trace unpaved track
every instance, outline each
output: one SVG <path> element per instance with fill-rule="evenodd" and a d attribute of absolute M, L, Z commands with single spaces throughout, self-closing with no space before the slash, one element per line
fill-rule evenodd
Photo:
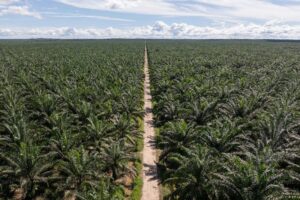
<path fill-rule="evenodd" d="M 152 103 L 152 97 L 150 91 L 150 84 L 149 73 L 148 58 L 147 49 L 145 45 L 145 52 L 144 71 L 145 75 L 144 90 L 144 100 L 145 104 L 144 107 L 145 111 L 144 122 L 144 138 L 143 161 L 143 179 L 142 200 L 159 200 L 159 184 L 157 174 L 156 158 L 155 139 L 155 133 L 153 124 Z"/>

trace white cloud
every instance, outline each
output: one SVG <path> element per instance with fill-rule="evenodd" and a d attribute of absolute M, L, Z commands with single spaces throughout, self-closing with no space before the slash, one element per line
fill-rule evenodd
<path fill-rule="evenodd" d="M 202 13 L 188 12 L 191 10 L 185 7 L 188 5 L 179 6 L 173 3 L 169 0 L 112 0 L 55 0 L 58 2 L 62 3 L 76 7 L 81 8 L 100 10 L 112 11 L 119 12 L 134 13 L 150 15 L 154 15 L 185 16 L 213 16 L 208 13 Z"/>
<path fill-rule="evenodd" d="M 179 23 L 167 24 L 161 21 L 159 21 L 152 25 L 135 27 L 125 29 L 107 28 L 103 29 L 95 28 L 74 28 L 70 27 L 50 28 L 18 29 L 0 28 L 0 38 L 157 38 L 180 39 L 186 38 L 187 39 L 300 39 L 300 25 L 285 25 L 279 22 L 273 21 L 268 22 L 262 25 L 252 23 L 250 24 L 240 24 L 231 26 L 213 27 L 207 27 L 191 25 L 183 23 Z"/>
<path fill-rule="evenodd" d="M 16 15 L 29 16 L 41 19 L 42 17 L 38 12 L 32 11 L 30 10 L 29 6 L 27 6 L 23 0 L 0 0 L 0 16 L 9 15 L 11 14 Z"/>
<path fill-rule="evenodd" d="M 30 11 L 28 6 L 8 6 L 2 9 L 0 9 L 0 16 L 11 14 L 13 14 L 27 16 L 35 17 L 36 18 L 41 19 L 42 17 L 38 12 Z"/>
<path fill-rule="evenodd" d="M 87 18 L 103 20 L 113 21 L 126 22 L 133 22 L 133 20 L 126 19 L 120 18 L 111 17 L 95 15 L 84 15 L 80 14 L 76 15 L 72 14 L 63 14 L 53 13 L 48 16 L 50 16 L 56 18 Z"/>
<path fill-rule="evenodd" d="M 134 13 L 152 15 L 184 16 L 200 16 L 213 19 L 234 20 L 245 20 L 250 19 L 267 20 L 277 19 L 287 21 L 293 21 L 300 22 L 300 5 L 299 1 L 285 1 L 281 4 L 277 4 L 271 1 L 261 0 L 213 0 L 215 1 L 207 0 L 194 0 L 190 1 L 184 0 L 140 0 L 57 0 L 55 1 L 80 8 L 115 11 L 118 12 Z"/>
<path fill-rule="evenodd" d="M 300 5 L 291 4 L 287 1 L 281 5 L 275 3 L 271 1 L 255 0 L 221 0 L 217 1 L 201 0 L 196 0 L 200 3 L 205 3 L 209 5 L 214 6 L 218 8 L 222 8 L 222 10 L 216 9 L 224 14 L 224 15 L 236 18 L 249 18 L 267 20 L 278 19 L 286 21 L 299 21 L 300 13 Z M 214 9 L 210 10 L 214 12 Z"/>
<path fill-rule="evenodd" d="M 0 5 L 6 5 L 15 3 L 21 1 L 19 0 L 0 0 Z"/>

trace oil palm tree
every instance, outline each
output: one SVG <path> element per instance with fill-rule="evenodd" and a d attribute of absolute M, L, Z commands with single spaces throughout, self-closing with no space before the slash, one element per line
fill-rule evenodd
<path fill-rule="evenodd" d="M 87 135 L 82 138 L 83 142 L 84 140 L 85 145 L 89 146 L 90 149 L 101 149 L 106 142 L 113 136 L 113 125 L 112 123 L 108 121 L 100 120 L 96 116 L 92 115 L 92 116 L 88 118 L 88 124 L 86 128 L 87 130 Z"/>
<path fill-rule="evenodd" d="M 37 194 L 37 192 L 44 189 L 43 186 L 47 184 L 48 180 L 51 179 L 51 175 L 54 164 L 54 162 L 51 158 L 51 153 L 47 154 L 43 154 L 40 147 L 35 145 L 30 139 L 24 140 L 26 141 L 21 141 L 18 145 L 14 145 L 14 150 L 10 150 L 9 154 L 1 152 L 0 155 L 1 159 L 5 164 L 0 172 L 2 177 L 7 177 L 10 181 L 14 189 L 15 195 L 22 197 L 22 199 L 33 199 Z M 16 193 L 20 193 L 19 195 Z"/>
<path fill-rule="evenodd" d="M 130 120 L 130 117 L 117 113 L 119 114 L 115 114 L 114 116 L 111 120 L 113 124 L 112 130 L 111 130 L 114 136 L 114 137 L 117 141 L 120 140 L 124 140 L 128 143 L 135 144 L 135 139 L 141 137 L 141 133 L 138 129 L 137 131 L 135 124 L 131 118 Z"/>
<path fill-rule="evenodd" d="M 167 122 L 178 119 L 179 111 L 178 109 L 180 104 L 179 103 L 173 95 L 166 93 L 168 94 L 161 94 L 159 99 L 156 103 L 153 110 L 156 115 L 155 124 L 158 126 L 160 126 L 166 123 Z"/>
<path fill-rule="evenodd" d="M 209 100 L 203 97 L 199 99 L 192 102 L 193 103 L 188 103 L 188 109 L 186 113 L 187 113 L 185 117 L 188 120 L 195 123 L 200 126 L 202 126 L 214 119 L 217 113 L 217 109 L 218 105 L 222 102 L 222 99 L 217 99 L 211 102 L 209 102 Z"/>
<path fill-rule="evenodd" d="M 186 157 L 176 153 L 170 155 L 170 159 L 174 160 L 174 162 L 178 162 L 179 167 L 177 169 L 170 171 L 165 172 L 170 173 L 169 177 L 164 180 L 162 184 L 168 184 L 171 189 L 171 193 L 165 199 L 189 199 L 193 200 L 200 199 L 230 199 L 230 194 L 236 193 L 236 187 L 226 176 L 222 175 L 226 169 L 226 168 L 222 166 L 224 164 L 215 159 L 215 158 L 208 148 L 197 145 L 188 151 Z"/>
<path fill-rule="evenodd" d="M 238 149 L 236 148 L 240 145 L 239 140 L 239 135 L 243 134 L 243 129 L 235 122 L 228 119 L 226 120 L 227 119 L 220 121 L 216 121 L 213 125 L 206 128 L 202 132 L 200 138 L 201 142 L 217 153 L 233 153 Z"/>
<path fill-rule="evenodd" d="M 67 158 L 63 160 L 59 160 L 57 166 L 58 171 L 63 181 L 57 183 L 60 191 L 65 191 L 65 195 L 70 192 L 70 196 L 77 196 L 78 192 L 83 191 L 85 187 L 96 188 L 98 182 L 104 175 L 100 172 L 103 168 L 103 163 L 97 154 L 89 155 L 87 151 L 81 145 L 78 150 L 74 149 L 70 150 L 67 155 Z"/>
<path fill-rule="evenodd" d="M 291 192 L 284 185 L 291 177 L 288 171 L 279 168 L 278 161 L 278 155 L 274 154 L 267 146 L 262 150 L 257 149 L 257 150 L 254 154 L 250 153 L 246 153 L 246 161 L 238 157 L 233 157 L 232 160 L 231 170 L 227 173 L 227 177 L 229 177 L 236 187 L 238 191 L 237 196 L 233 197 L 236 199 L 251 200 L 278 199 L 283 198 L 283 195 Z"/>
<path fill-rule="evenodd" d="M 129 172 L 134 173 L 134 171 L 128 167 L 128 163 L 129 161 L 133 161 L 135 160 L 135 156 L 131 153 L 130 148 L 125 144 L 124 140 L 119 140 L 118 142 L 110 143 L 105 146 L 102 155 L 103 162 L 105 163 L 105 169 L 111 172 L 113 180 L 116 180 L 126 172 L 131 171 Z"/>
<path fill-rule="evenodd" d="M 186 148 L 188 148 L 196 144 L 200 141 L 200 136 L 199 131 L 196 127 L 196 126 L 190 123 L 188 123 L 183 120 L 180 120 L 182 121 L 168 123 L 165 128 L 161 130 L 160 135 L 157 139 L 158 143 L 158 146 L 164 150 L 160 156 L 160 160 L 164 160 L 170 153 L 177 153 L 184 152 Z"/>
<path fill-rule="evenodd" d="M 245 90 L 243 93 L 236 97 L 228 101 L 220 107 L 220 110 L 222 114 L 224 114 L 229 117 L 236 118 L 242 118 L 247 117 L 249 121 L 250 120 L 256 117 L 257 114 L 259 110 L 261 110 L 265 106 L 268 101 L 270 101 L 267 93 L 259 92 L 253 89 L 249 89 L 251 90 Z"/>

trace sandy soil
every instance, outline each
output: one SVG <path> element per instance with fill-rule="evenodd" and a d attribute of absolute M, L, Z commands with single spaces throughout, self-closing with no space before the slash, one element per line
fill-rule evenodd
<path fill-rule="evenodd" d="M 153 124 L 152 103 L 152 97 L 150 91 L 150 82 L 149 77 L 148 60 L 147 49 L 145 46 L 145 54 L 144 71 L 145 75 L 144 90 L 144 100 L 145 104 L 144 107 L 145 111 L 144 122 L 144 138 L 143 161 L 143 179 L 142 200 L 159 200 L 159 184 L 157 174 L 156 156 L 155 141 L 154 142 L 155 137 L 155 133 Z"/>

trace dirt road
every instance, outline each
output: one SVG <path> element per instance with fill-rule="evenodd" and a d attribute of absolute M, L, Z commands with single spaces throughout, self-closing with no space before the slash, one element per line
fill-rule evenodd
<path fill-rule="evenodd" d="M 148 57 L 147 48 L 145 45 L 145 52 L 144 71 L 145 75 L 144 90 L 144 100 L 145 104 L 144 107 L 145 111 L 144 122 L 144 138 L 143 161 L 143 179 L 142 200 L 159 200 L 159 187 L 157 173 L 156 159 L 155 138 L 155 133 L 153 125 L 152 102 L 151 103 L 152 97 L 150 91 L 150 83 L 149 74 Z"/>

